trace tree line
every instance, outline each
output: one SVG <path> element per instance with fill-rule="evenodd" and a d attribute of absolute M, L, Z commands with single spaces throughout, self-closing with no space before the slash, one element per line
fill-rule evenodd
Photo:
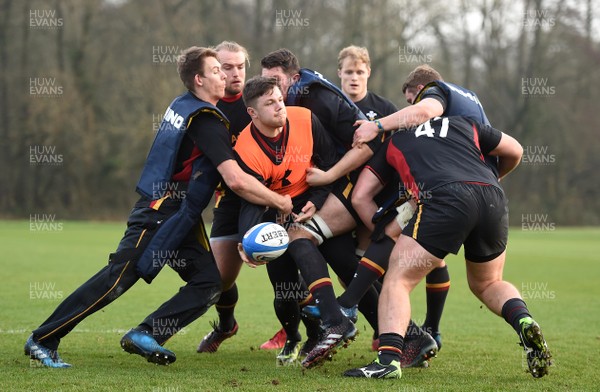
<path fill-rule="evenodd" d="M 209 46 L 234 39 L 248 49 L 251 59 L 247 77 L 260 73 L 260 57 L 283 46 L 295 51 L 303 66 L 316 70 L 337 84 L 337 55 L 340 49 L 351 44 L 368 47 L 373 67 L 368 89 L 393 101 L 399 107 L 407 106 L 400 88 L 408 73 L 419 64 L 429 63 L 448 80 L 476 91 L 493 126 L 516 137 L 526 149 L 521 166 L 503 183 L 511 201 L 511 224 L 522 225 L 538 218 L 560 225 L 597 225 L 600 221 L 598 158 L 600 115 L 597 104 L 600 98 L 600 46 L 598 28 L 599 6 L 590 0 L 575 3 L 567 0 L 421 1 L 397 0 L 201 0 L 91 0 L 83 2 L 75 0 L 0 0 L 0 157 L 2 161 L 0 211 L 3 218 L 26 218 L 39 213 L 51 213 L 62 219 L 123 219 L 136 198 L 135 185 L 165 108 L 183 89 L 176 71 L 176 58 L 180 50 L 192 45 Z"/>

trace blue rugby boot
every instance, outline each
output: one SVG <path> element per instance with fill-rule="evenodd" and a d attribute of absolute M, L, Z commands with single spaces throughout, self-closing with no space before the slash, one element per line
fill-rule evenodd
<path fill-rule="evenodd" d="M 303 307 L 301 311 L 303 315 L 312 319 L 320 319 L 321 317 L 320 309 L 315 305 L 308 305 Z M 356 323 L 358 319 L 358 309 L 356 305 L 350 308 L 347 308 L 340 306 L 340 312 L 354 323 Z"/>
<path fill-rule="evenodd" d="M 51 350 L 38 342 L 33 338 L 33 335 L 31 335 L 26 342 L 24 348 L 24 354 L 28 356 L 33 360 L 39 361 L 43 366 L 53 368 L 68 368 L 73 365 L 63 362 L 59 355 L 57 350 Z"/>
<path fill-rule="evenodd" d="M 123 336 L 120 343 L 123 350 L 131 354 L 137 354 L 146 358 L 148 362 L 155 363 L 161 365 L 167 365 L 176 361 L 176 356 L 173 352 L 162 347 L 150 334 L 132 329 Z"/>

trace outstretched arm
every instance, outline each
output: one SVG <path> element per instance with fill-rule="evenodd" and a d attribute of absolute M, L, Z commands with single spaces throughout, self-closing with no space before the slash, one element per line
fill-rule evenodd
<path fill-rule="evenodd" d="M 354 139 L 353 146 L 368 142 L 373 139 L 382 131 L 390 131 L 396 129 L 405 129 L 422 123 L 437 116 L 441 116 L 444 111 L 444 107 L 438 100 L 431 98 L 426 98 L 411 106 L 406 107 L 392 114 L 382 118 L 378 122 L 384 130 L 380 130 L 376 122 L 362 122 L 354 135 Z"/>
<path fill-rule="evenodd" d="M 333 183 L 336 180 L 340 178 L 363 165 L 365 163 L 373 156 L 373 152 L 368 145 L 360 145 L 354 147 L 350 150 L 330 169 L 326 171 L 316 168 L 309 168 L 307 171 L 307 182 L 312 186 L 320 186 Z"/>

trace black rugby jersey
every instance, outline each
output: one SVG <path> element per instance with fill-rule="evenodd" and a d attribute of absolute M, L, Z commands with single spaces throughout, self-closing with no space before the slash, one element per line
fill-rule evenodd
<path fill-rule="evenodd" d="M 409 193 L 417 199 L 425 192 L 452 182 L 472 182 L 500 186 L 493 170 L 484 162 L 484 157 L 497 146 L 503 133 L 491 127 L 463 117 L 443 117 L 431 120 L 409 130 L 398 132 L 386 141 L 385 145 L 371 160 L 367 166 L 385 184 L 395 171 L 400 174 L 402 182 Z"/>

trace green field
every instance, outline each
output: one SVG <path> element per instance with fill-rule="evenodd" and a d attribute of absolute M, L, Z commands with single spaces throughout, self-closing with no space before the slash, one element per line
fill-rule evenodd
<path fill-rule="evenodd" d="M 60 351 L 64 360 L 74 365 L 70 370 L 39 368 L 23 355 L 23 345 L 30 332 L 49 315 L 60 301 L 106 263 L 108 254 L 114 250 L 125 228 L 125 224 L 70 222 L 38 229 L 23 221 L 0 221 L 0 241 L 2 251 L 2 316 L 0 322 L 0 346 L 2 350 L 2 391 L 86 391 L 90 390 L 139 391 L 404 391 L 591 391 L 600 389 L 598 370 L 600 349 L 600 264 L 600 229 L 559 228 L 545 231 L 524 231 L 516 227 L 511 233 L 505 277 L 523 291 L 526 302 L 542 328 L 555 359 L 549 376 L 536 380 L 524 372 L 524 360 L 517 336 L 505 322 L 488 311 L 469 293 L 465 279 L 464 264 L 459 257 L 448 257 L 452 283 L 442 324 L 444 347 L 428 369 L 405 369 L 402 380 L 358 380 L 341 377 L 343 370 L 370 362 L 376 356 L 369 350 L 372 331 L 361 319 L 358 323 L 360 334 L 356 341 L 320 368 L 306 371 L 299 367 L 276 367 L 275 353 L 258 350 L 258 346 L 279 328 L 272 307 L 272 293 L 264 267 L 254 270 L 244 267 L 239 283 L 240 299 L 237 314 L 240 330 L 234 338 L 226 342 L 216 354 L 196 354 L 195 347 L 209 329 L 209 321 L 217 316 L 213 309 L 168 342 L 167 347 L 177 353 L 177 361 L 167 368 L 149 364 L 143 358 L 123 352 L 118 344 L 121 336 L 172 295 L 182 284 L 178 276 L 166 268 L 151 286 L 142 281 L 110 306 L 85 320 L 61 343 Z M 424 288 L 420 285 L 412 295 L 413 315 L 418 323 L 424 319 Z"/>

